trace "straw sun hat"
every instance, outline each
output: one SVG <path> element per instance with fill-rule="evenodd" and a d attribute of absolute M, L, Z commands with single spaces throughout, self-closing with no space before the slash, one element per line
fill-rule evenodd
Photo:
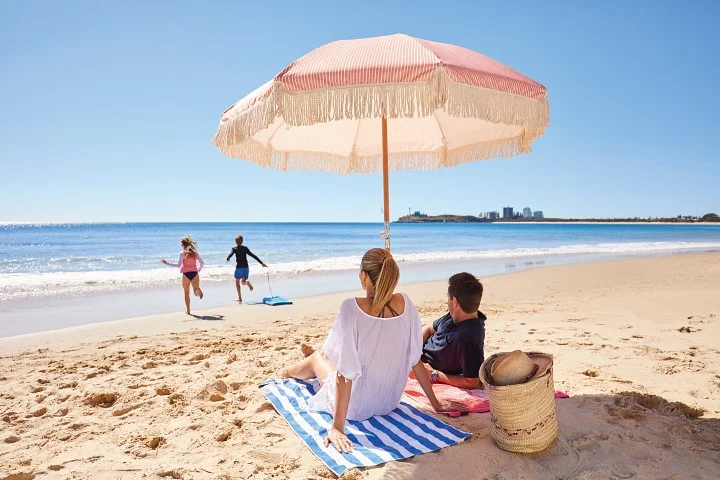
<path fill-rule="evenodd" d="M 530 356 L 519 350 L 505 354 L 496 359 L 492 365 L 490 371 L 490 375 L 495 385 L 502 386 L 521 384 L 545 374 L 550 366 L 552 361 L 543 356 Z"/>

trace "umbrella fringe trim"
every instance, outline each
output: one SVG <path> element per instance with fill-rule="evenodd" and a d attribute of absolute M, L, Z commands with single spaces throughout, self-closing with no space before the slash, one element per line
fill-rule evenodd
<path fill-rule="evenodd" d="M 514 94 L 454 82 L 443 68 L 438 68 L 430 82 L 365 85 L 319 89 L 301 92 L 288 91 L 281 83 L 274 83 L 269 94 L 248 109 L 224 119 L 219 126 L 212 143 L 216 147 L 237 144 L 272 125 L 279 116 L 290 126 L 304 126 L 346 119 L 426 117 L 443 108 L 452 116 L 462 118 L 477 118 L 495 123 L 522 126 L 526 133 L 536 138 L 541 137 L 549 122 L 549 107 L 547 99 L 538 100 Z"/>
<path fill-rule="evenodd" d="M 321 171 L 345 175 L 352 173 L 376 173 L 382 171 L 382 154 L 365 157 L 336 155 L 322 152 L 301 151 L 285 152 L 266 149 L 263 145 L 253 140 L 247 140 L 239 144 L 220 147 L 222 153 L 231 157 L 245 159 L 264 168 L 270 168 L 282 171 Z M 389 155 L 389 170 L 434 170 L 446 167 L 450 167 L 478 160 L 486 160 L 494 158 L 508 158 L 523 153 L 531 153 L 529 136 L 524 133 L 516 137 L 471 145 L 451 150 L 444 149 L 432 152 L 400 152 Z"/>

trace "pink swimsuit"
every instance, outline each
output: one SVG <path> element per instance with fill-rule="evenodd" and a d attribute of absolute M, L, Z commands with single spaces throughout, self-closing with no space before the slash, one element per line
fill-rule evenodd
<path fill-rule="evenodd" d="M 198 252 L 194 256 L 190 255 L 186 255 L 184 252 L 180 252 L 178 259 L 178 262 L 175 264 L 168 263 L 168 266 L 179 267 L 181 273 L 192 272 L 200 272 L 204 266 L 204 262 Z"/>

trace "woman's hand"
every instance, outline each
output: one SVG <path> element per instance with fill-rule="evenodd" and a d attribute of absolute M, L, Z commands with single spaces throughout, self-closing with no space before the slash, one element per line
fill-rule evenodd
<path fill-rule="evenodd" d="M 328 436 L 324 440 L 324 444 L 327 448 L 331 443 L 335 447 L 338 452 L 343 453 L 351 453 L 353 449 L 353 444 L 344 433 L 340 431 L 333 427 L 332 426 L 328 433 Z"/>
<path fill-rule="evenodd" d="M 165 259 L 161 259 L 161 263 L 165 264 L 166 266 L 168 263 Z"/>

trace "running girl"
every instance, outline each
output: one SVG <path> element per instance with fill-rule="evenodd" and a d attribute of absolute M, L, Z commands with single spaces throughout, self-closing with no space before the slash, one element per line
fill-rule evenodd
<path fill-rule="evenodd" d="M 176 264 L 169 263 L 164 259 L 161 260 L 162 263 L 169 266 L 179 268 L 182 275 L 182 283 L 186 308 L 186 314 L 190 315 L 190 300 L 189 289 L 192 284 L 194 295 L 202 299 L 203 293 L 200 287 L 200 282 L 199 273 L 204 266 L 204 262 L 197 251 L 197 243 L 188 236 L 181 238 L 181 244 L 182 250 L 179 255 L 178 260 Z"/>

